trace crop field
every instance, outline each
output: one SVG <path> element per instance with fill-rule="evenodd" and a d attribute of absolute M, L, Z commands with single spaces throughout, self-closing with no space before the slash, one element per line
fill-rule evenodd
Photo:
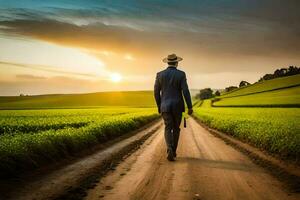
<path fill-rule="evenodd" d="M 264 81 L 260 82 L 244 87 L 238 89 L 224 94 L 219 97 L 215 98 L 213 102 L 213 106 L 218 107 L 280 107 L 300 107 L 300 75 L 291 76 Z"/>
<path fill-rule="evenodd" d="M 237 138 L 252 144 L 269 152 L 278 154 L 284 158 L 288 158 L 295 161 L 299 162 L 300 156 L 300 108 L 253 108 L 211 107 L 210 104 L 210 100 L 205 100 L 201 107 L 195 108 L 195 112 L 194 115 L 204 123 L 211 127 L 231 135 Z"/>
<path fill-rule="evenodd" d="M 39 110 L 4 110 L 0 112 L 0 175 L 10 176 L 16 172 L 35 168 L 75 154 L 83 149 L 86 149 L 94 145 L 107 141 L 130 131 L 136 129 L 157 118 L 156 109 L 150 108 L 135 108 L 113 107 L 108 108 L 88 109 L 61 109 Z"/>
<path fill-rule="evenodd" d="M 233 90 L 233 91 L 222 94 L 220 98 L 224 98 L 238 96 L 245 95 L 262 92 L 267 91 L 274 90 L 282 88 L 286 88 L 300 85 L 300 75 L 293 75 L 295 76 L 290 76 L 279 78 L 274 79 L 260 82 L 255 83 L 255 84 Z"/>
<path fill-rule="evenodd" d="M 250 95 L 241 96 L 228 98 L 221 98 L 220 100 L 213 103 L 214 106 L 249 106 L 253 107 L 257 106 L 268 107 L 300 107 L 300 86 L 296 87 L 288 88 L 283 89 L 270 91 L 268 92 L 258 93 Z"/>

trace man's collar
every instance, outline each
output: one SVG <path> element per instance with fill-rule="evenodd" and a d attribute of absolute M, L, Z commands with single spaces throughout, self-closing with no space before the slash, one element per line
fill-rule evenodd
<path fill-rule="evenodd" d="M 170 68 L 175 69 L 178 67 L 170 65 L 166 68 Z"/>

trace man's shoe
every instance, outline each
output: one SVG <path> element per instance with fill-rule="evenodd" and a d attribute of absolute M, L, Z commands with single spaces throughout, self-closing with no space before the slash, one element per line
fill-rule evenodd
<path fill-rule="evenodd" d="M 174 156 L 172 151 L 169 151 L 168 154 L 167 159 L 170 161 L 174 161 Z"/>
<path fill-rule="evenodd" d="M 172 150 L 173 156 L 175 159 L 177 156 L 176 152 L 173 148 Z"/>

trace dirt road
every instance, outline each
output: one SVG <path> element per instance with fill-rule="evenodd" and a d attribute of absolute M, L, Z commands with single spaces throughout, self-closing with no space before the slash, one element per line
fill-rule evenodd
<path fill-rule="evenodd" d="M 141 148 L 130 156 L 113 171 L 107 174 L 94 188 L 89 190 L 86 199 L 90 200 L 95 199 L 120 200 L 132 199 L 136 200 L 165 199 L 180 199 L 184 200 L 195 199 L 210 199 L 214 200 L 223 199 L 241 199 L 245 200 L 266 199 L 276 199 L 280 200 L 289 199 L 300 199 L 298 194 L 289 194 L 282 184 L 263 169 L 256 165 L 246 156 L 242 154 L 228 145 L 220 139 L 215 137 L 202 127 L 190 117 L 187 121 L 187 129 L 182 128 L 176 162 L 168 162 L 166 159 L 166 150 L 163 135 L 163 128 L 161 128 L 142 145 Z"/>

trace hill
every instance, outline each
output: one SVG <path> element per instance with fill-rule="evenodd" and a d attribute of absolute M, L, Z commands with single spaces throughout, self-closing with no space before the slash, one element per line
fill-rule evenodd
<path fill-rule="evenodd" d="M 279 78 L 258 82 L 251 85 L 247 86 L 225 93 L 222 94 L 221 98 L 239 96 L 249 94 L 279 89 L 296 86 L 300 86 L 300 74 L 298 75 L 291 76 Z"/>
<path fill-rule="evenodd" d="M 97 93 L 77 94 L 64 94 L 48 95 L 26 96 L 18 96 L 4 97 L 0 97 L 0 109 L 28 109 L 51 108 L 86 108 L 90 107 L 113 106 L 141 107 L 151 107 L 155 106 L 155 103 L 153 95 L 153 91 L 124 91 L 120 92 L 101 92 Z"/>
<path fill-rule="evenodd" d="M 276 107 L 300 107 L 300 75 L 291 76 L 269 80 L 260 82 L 244 87 L 238 89 L 224 94 L 217 98 L 213 105 L 216 106 L 260 106 L 267 107 L 265 106 Z"/>

